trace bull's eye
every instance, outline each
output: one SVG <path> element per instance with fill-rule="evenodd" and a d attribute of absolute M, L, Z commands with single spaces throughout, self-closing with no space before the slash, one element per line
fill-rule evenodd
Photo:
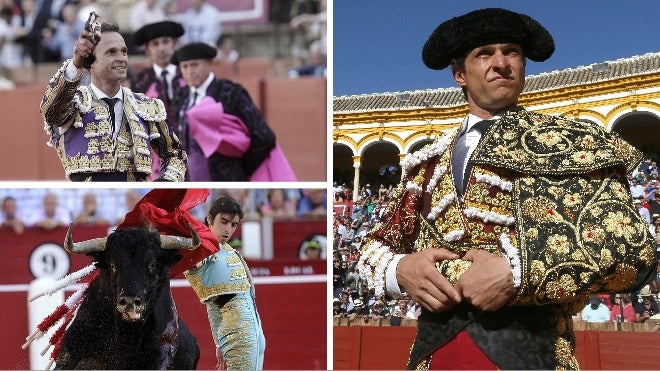
<path fill-rule="evenodd" d="M 117 267 L 115 263 L 110 263 L 109 268 L 110 266 L 110 271 L 113 275 L 114 274 L 117 272 Z"/>

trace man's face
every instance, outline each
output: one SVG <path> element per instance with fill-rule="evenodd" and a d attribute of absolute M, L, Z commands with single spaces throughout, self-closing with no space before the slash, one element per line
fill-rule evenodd
<path fill-rule="evenodd" d="M 3 202 L 2 209 L 3 212 L 7 218 L 12 218 L 15 216 L 16 212 L 16 204 L 15 200 L 11 199 L 7 199 Z"/>
<path fill-rule="evenodd" d="M 209 227 L 214 234 L 218 238 L 220 243 L 226 243 L 231 237 L 235 231 L 240 221 L 239 215 L 233 215 L 221 213 L 216 215 L 214 219 L 210 220 L 211 217 L 209 215 Z"/>
<path fill-rule="evenodd" d="M 516 44 L 504 43 L 506 44 L 494 44 L 478 47 L 469 52 L 465 57 L 464 68 L 454 65 L 452 67 L 452 72 L 458 85 L 467 89 L 467 95 L 470 108 L 488 112 L 493 114 L 516 104 L 519 96 L 523 89 L 525 80 L 525 59 L 521 47 Z"/>
<path fill-rule="evenodd" d="M 54 195 L 50 194 L 44 197 L 44 203 L 43 201 L 44 209 L 44 210 L 47 216 L 52 217 L 55 213 L 57 206 L 57 199 Z"/>
<path fill-rule="evenodd" d="M 151 61 L 155 64 L 161 67 L 166 67 L 170 62 L 171 57 L 175 51 L 176 45 L 176 41 L 174 38 L 167 36 L 161 37 L 148 41 L 145 45 L 145 50 Z"/>
<path fill-rule="evenodd" d="M 196 88 L 200 86 L 208 77 L 212 69 L 212 65 L 210 60 L 200 59 L 191 60 L 180 62 L 179 66 L 181 70 L 182 75 L 186 81 L 188 85 Z"/>
<path fill-rule="evenodd" d="M 101 83 L 106 83 L 119 82 L 127 78 L 127 67 L 128 61 L 126 44 L 122 36 L 116 32 L 104 32 L 94 50 L 94 54 L 97 60 L 92 64 L 90 72 L 94 79 Z"/>

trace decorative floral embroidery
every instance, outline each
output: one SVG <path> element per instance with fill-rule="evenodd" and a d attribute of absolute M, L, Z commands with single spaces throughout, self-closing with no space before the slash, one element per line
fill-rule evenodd
<path fill-rule="evenodd" d="M 448 130 L 442 137 L 430 144 L 425 146 L 421 149 L 405 156 L 401 163 L 404 174 L 404 176 L 412 170 L 416 166 L 427 160 L 444 152 L 459 129 L 455 128 L 454 129 Z"/>

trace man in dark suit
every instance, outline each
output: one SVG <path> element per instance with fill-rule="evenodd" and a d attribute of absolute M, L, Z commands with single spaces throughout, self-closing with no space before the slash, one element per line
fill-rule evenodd
<path fill-rule="evenodd" d="M 254 176 L 272 156 L 271 152 L 278 150 L 274 133 L 265 121 L 260 111 L 242 86 L 229 80 L 217 78 L 212 71 L 213 61 L 218 51 L 214 48 L 203 43 L 191 43 L 182 47 L 174 54 L 172 62 L 179 66 L 188 87 L 179 91 L 173 103 L 179 118 L 177 132 L 188 155 L 188 181 L 242 181 L 255 180 Z M 269 180 L 293 180 L 293 177 L 286 177 L 285 171 L 277 171 L 278 178 Z"/>
<path fill-rule="evenodd" d="M 177 66 L 171 63 L 171 58 L 176 49 L 178 38 L 184 33 L 184 29 L 179 23 L 171 21 L 162 21 L 145 25 L 136 31 L 133 37 L 135 45 L 144 45 L 144 49 L 153 64 L 138 73 L 131 80 L 131 89 L 153 98 L 158 98 L 163 101 L 167 114 L 167 120 L 170 130 L 173 131 L 177 120 L 171 104 L 173 96 L 181 89 L 185 87 L 185 83 Z"/>

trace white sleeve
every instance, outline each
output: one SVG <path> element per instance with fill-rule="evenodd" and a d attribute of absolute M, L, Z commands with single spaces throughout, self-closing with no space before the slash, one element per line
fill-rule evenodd
<path fill-rule="evenodd" d="M 75 81 L 79 79 L 83 72 L 83 69 L 80 69 L 76 67 L 72 61 L 70 59 L 65 70 L 64 76 L 65 80 L 71 82 Z"/>
<path fill-rule="evenodd" d="M 402 293 L 396 277 L 396 269 L 400 260 L 407 255 L 404 254 L 396 254 L 393 258 L 387 268 L 385 281 L 386 285 L 386 293 L 395 298 L 398 298 L 402 296 Z"/>

